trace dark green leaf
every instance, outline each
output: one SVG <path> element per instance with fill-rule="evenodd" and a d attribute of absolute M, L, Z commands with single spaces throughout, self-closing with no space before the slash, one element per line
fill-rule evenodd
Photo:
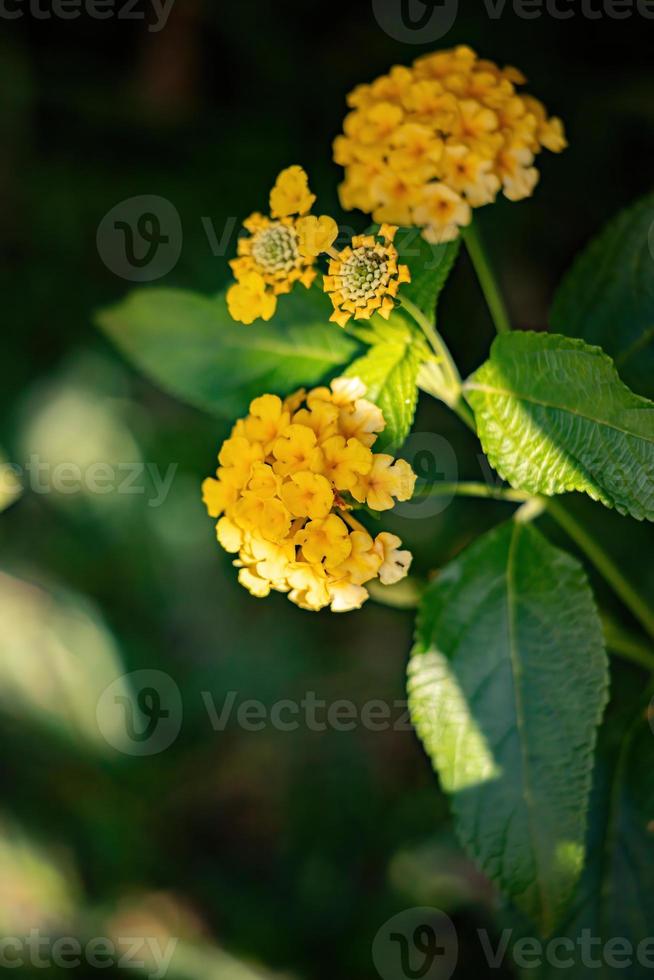
<path fill-rule="evenodd" d="M 515 332 L 495 338 L 490 359 L 465 384 L 465 394 L 476 415 L 480 440 L 492 466 L 513 486 L 534 493 L 553 495 L 576 490 L 637 519 L 654 520 L 654 403 L 632 393 L 621 381 L 612 362 L 599 348 L 586 345 L 583 341 L 550 334 Z"/>
<path fill-rule="evenodd" d="M 591 244 L 581 253 L 564 279 L 555 297 L 551 318 L 552 327 L 560 333 L 578 337 L 600 346 L 612 357 L 621 376 L 637 392 L 654 398 L 654 195 L 649 195 L 617 216 Z"/>
<path fill-rule="evenodd" d="M 575 980 L 583 980 L 592 975 L 601 980 L 611 980 L 618 975 L 634 980 L 647 980 L 654 968 L 654 839 L 651 822 L 654 811 L 654 769 L 652 765 L 652 730 L 646 719 L 652 690 L 643 694 L 640 678 L 635 674 L 627 677 L 618 676 L 619 685 L 600 733 L 589 816 L 587 863 L 570 911 L 556 933 L 568 942 L 558 950 L 559 959 L 572 961 L 564 975 Z M 551 962 L 537 972 L 528 971 L 539 980 L 554 980 L 562 974 L 562 968 Z M 620 948 L 612 947 L 611 942 L 616 940 Z M 632 949 L 625 954 L 625 942 Z"/>
<path fill-rule="evenodd" d="M 281 298 L 275 318 L 267 323 L 259 322 L 249 326 L 235 323 L 228 314 L 223 296 L 208 298 L 189 292 L 167 289 L 143 289 L 132 292 L 119 305 L 98 313 L 97 322 L 124 354 L 156 383 L 182 400 L 220 416 L 231 418 L 244 412 L 252 398 L 267 392 L 283 395 L 301 386 L 313 384 L 348 361 L 357 349 L 357 344 L 339 328 L 328 322 L 330 305 L 323 293 L 300 288 Z"/>
<path fill-rule="evenodd" d="M 411 273 L 411 283 L 402 286 L 400 296 L 408 298 L 433 322 L 435 314 L 437 300 L 445 284 L 456 259 L 460 246 L 459 240 L 438 245 L 431 245 L 425 241 L 417 228 L 401 228 L 398 232 L 395 242 L 402 262 L 408 265 Z"/>
<path fill-rule="evenodd" d="M 497 886 L 547 934 L 566 910 L 583 865 L 586 818 L 596 732 L 606 700 L 608 674 L 600 621 L 582 568 L 574 559 L 550 545 L 532 526 L 513 522 L 489 532 L 446 568 L 421 601 L 415 650 L 409 666 L 409 697 L 412 719 L 446 791 L 451 795 L 457 829 L 464 844 Z"/>

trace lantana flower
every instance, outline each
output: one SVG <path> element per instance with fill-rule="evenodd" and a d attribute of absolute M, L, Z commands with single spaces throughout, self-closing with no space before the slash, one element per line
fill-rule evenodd
<path fill-rule="evenodd" d="M 356 319 L 367 319 L 376 312 L 387 320 L 394 308 L 399 286 L 410 281 L 409 267 L 398 262 L 399 256 L 393 242 L 398 227 L 382 225 L 377 235 L 354 236 L 351 247 L 347 247 L 330 260 L 329 275 L 324 278 L 324 288 L 332 300 L 334 311 L 330 319 L 342 326 L 352 317 Z"/>
<path fill-rule="evenodd" d="M 258 318 L 269 320 L 275 313 L 278 296 L 289 292 L 298 281 L 308 289 L 316 278 L 315 255 L 302 250 L 299 228 L 316 200 L 310 189 L 305 171 L 299 166 L 291 166 L 280 173 L 270 194 L 270 217 L 255 212 L 243 224 L 250 234 L 238 240 L 238 257 L 229 263 L 237 281 L 227 292 L 228 309 L 233 319 L 248 325 Z M 334 234 L 327 247 L 335 240 L 338 231 L 336 223 L 328 226 Z M 327 242 L 323 224 L 323 245 Z"/>
<path fill-rule="evenodd" d="M 382 531 L 374 538 L 352 514 L 357 501 L 374 510 L 385 510 L 412 496 L 417 478 L 408 463 L 386 454 L 375 454 L 372 448 L 385 423 L 380 409 L 365 398 L 366 388 L 357 378 L 342 378 L 307 393 L 301 390 L 285 400 L 269 393 L 252 401 L 247 418 L 239 420 L 219 451 L 217 475 L 203 482 L 203 499 L 210 516 L 217 520 L 217 539 L 225 550 L 236 555 L 240 583 L 257 597 L 265 597 L 273 590 L 286 593 L 292 602 L 313 612 L 328 606 L 337 613 L 358 608 L 370 597 L 365 585 L 375 579 L 391 585 L 407 574 L 412 559 L 397 536 Z"/>
<path fill-rule="evenodd" d="M 515 67 L 501 68 L 492 62 L 479 59 L 471 47 L 463 46 L 419 57 L 410 68 L 398 66 L 369 85 L 360 85 L 347 97 L 351 111 L 344 120 L 343 133 L 334 142 L 334 159 L 345 168 L 345 179 L 339 190 L 341 203 L 346 210 L 358 208 L 380 222 L 421 227 L 426 240 L 435 243 L 453 240 L 470 221 L 473 209 L 494 201 L 500 191 L 513 202 L 531 195 L 540 175 L 534 165 L 535 156 L 544 148 L 557 153 L 567 146 L 561 119 L 549 117 L 541 102 L 517 91 L 526 79 Z"/>
<path fill-rule="evenodd" d="M 375 312 L 387 319 L 394 307 L 399 285 L 411 281 L 408 267 L 399 263 L 399 256 L 393 242 L 398 227 L 384 223 L 377 234 L 354 237 L 351 245 L 339 252 L 333 247 L 340 231 L 335 220 L 327 215 L 309 214 L 316 197 L 310 192 L 306 173 L 300 166 L 292 166 L 281 172 L 270 195 L 270 218 L 255 212 L 243 223 L 250 235 L 238 240 L 238 257 L 229 263 L 237 281 L 227 292 L 228 310 L 233 319 L 249 325 L 258 319 L 270 320 L 276 311 L 278 295 L 289 292 L 297 281 L 308 288 L 316 281 L 318 260 L 323 254 L 329 257 L 329 273 L 318 281 L 329 295 L 335 309 L 330 319 L 343 327 L 351 317 L 368 320 Z M 405 151 L 412 159 L 413 146 L 408 142 Z"/>

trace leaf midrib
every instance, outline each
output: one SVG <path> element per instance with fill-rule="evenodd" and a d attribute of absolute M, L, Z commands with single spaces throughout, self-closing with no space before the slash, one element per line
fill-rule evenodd
<path fill-rule="evenodd" d="M 507 586 L 507 615 L 509 656 L 511 661 L 516 719 L 516 727 L 520 749 L 523 785 L 529 835 L 537 867 L 536 882 L 540 898 L 544 921 L 549 924 L 552 920 L 549 898 L 545 891 L 543 877 L 541 870 L 540 852 L 533 823 L 533 812 L 535 807 L 529 775 L 528 761 L 526 755 L 526 731 L 524 705 L 519 683 L 522 672 L 516 640 L 516 616 L 517 608 L 514 577 L 515 555 L 521 528 L 516 522 L 512 533 L 507 556 L 506 580 Z"/>

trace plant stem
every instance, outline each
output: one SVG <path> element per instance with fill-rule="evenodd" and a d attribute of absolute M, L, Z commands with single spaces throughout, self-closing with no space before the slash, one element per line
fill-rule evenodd
<path fill-rule="evenodd" d="M 607 647 L 613 652 L 641 666 L 654 673 L 654 650 L 633 634 L 607 616 L 602 616 L 602 624 Z"/>
<path fill-rule="evenodd" d="M 447 346 L 439 333 L 419 307 L 407 298 L 401 297 L 400 301 L 402 306 L 412 317 L 421 329 L 440 362 L 448 388 L 452 389 L 453 394 L 459 394 L 461 386 L 461 379 L 457 367 Z"/>
<path fill-rule="evenodd" d="M 418 306 L 403 296 L 400 301 L 402 306 L 411 316 L 423 332 L 435 355 L 433 361 L 424 365 L 423 378 L 425 383 L 420 386 L 428 393 L 446 403 L 473 432 L 477 432 L 473 413 L 463 398 L 461 378 L 454 360 L 443 338 Z M 434 378 L 433 367 L 438 369 L 439 377 Z"/>
<path fill-rule="evenodd" d="M 482 290 L 497 333 L 511 331 L 511 326 L 507 310 L 503 298 L 487 256 L 476 225 L 473 221 L 467 228 L 463 229 L 462 236 Z"/>
<path fill-rule="evenodd" d="M 449 483 L 440 483 L 429 489 L 414 495 L 414 499 L 418 499 L 433 496 L 449 496 L 453 495 L 500 500 L 522 504 L 532 499 L 531 495 L 524 491 L 501 487 L 493 487 L 481 482 L 469 482 L 457 483 L 451 482 Z"/>
<path fill-rule="evenodd" d="M 547 510 L 594 565 L 650 636 L 654 639 L 654 614 L 646 603 L 633 587 L 610 557 L 560 502 L 550 498 L 547 503 Z"/>

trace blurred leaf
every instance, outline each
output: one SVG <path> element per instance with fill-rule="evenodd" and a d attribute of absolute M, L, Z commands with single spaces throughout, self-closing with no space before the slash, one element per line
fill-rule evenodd
<path fill-rule="evenodd" d="M 554 495 L 576 490 L 637 519 L 654 520 L 654 403 L 632 393 L 621 381 L 610 358 L 597 347 L 590 347 L 580 340 L 540 333 L 514 332 L 495 338 L 489 359 L 465 384 L 465 395 L 475 413 L 481 444 L 493 468 L 514 487 L 536 494 Z"/>
<path fill-rule="evenodd" d="M 416 646 L 409 667 L 409 700 L 412 719 L 445 789 L 453 797 L 452 805 L 460 838 L 482 869 L 547 935 L 565 911 L 583 865 L 585 826 L 596 732 L 606 700 L 608 676 L 600 622 L 583 570 L 574 559 L 550 545 L 533 526 L 510 522 L 485 535 L 443 570 L 437 581 L 427 589 L 420 606 Z"/>
<path fill-rule="evenodd" d="M 124 673 L 119 653 L 107 628 L 87 602 L 80 597 L 55 595 L 41 588 L 0 572 L 0 711 L 18 718 L 26 717 L 73 739 L 100 749 L 108 748 L 96 721 L 96 706 L 101 693 Z M 125 732 L 119 731 L 115 736 L 125 738 Z"/>
<path fill-rule="evenodd" d="M 618 214 L 578 257 L 561 284 L 555 297 L 550 319 L 553 329 L 560 333 L 581 338 L 589 343 L 600 345 L 614 360 L 616 367 L 626 383 L 643 395 L 654 397 L 654 195 L 650 195 Z"/>
<path fill-rule="evenodd" d="M 25 935 L 33 929 L 44 928 L 60 928 L 71 921 L 76 909 L 79 885 L 72 870 L 38 844 L 28 838 L 18 826 L 4 818 L 0 820 L 0 932 L 4 935 Z"/>
<path fill-rule="evenodd" d="M 0 513 L 5 510 L 21 496 L 23 488 L 20 480 L 11 464 L 7 462 L 2 453 L 0 453 Z"/>
<path fill-rule="evenodd" d="M 409 343 L 381 343 L 372 347 L 368 353 L 352 362 L 345 373 L 349 377 L 358 377 L 367 387 L 367 397 L 378 405 L 383 413 L 387 425 L 375 445 L 376 452 L 385 447 L 399 449 L 409 433 L 414 418 L 418 395 L 417 376 L 422 360 L 421 352 Z"/>
<path fill-rule="evenodd" d="M 329 323 L 330 303 L 319 290 L 295 289 L 290 295 L 281 297 L 275 318 L 268 323 L 262 322 L 249 326 L 234 322 L 228 314 L 224 297 L 208 298 L 190 292 L 166 289 L 141 289 L 132 292 L 120 304 L 97 314 L 97 322 L 125 355 L 157 384 L 182 400 L 219 416 L 231 418 L 244 413 L 253 398 L 267 392 L 284 395 L 301 386 L 313 384 L 348 361 L 356 351 L 356 343 L 338 327 Z"/>
<path fill-rule="evenodd" d="M 459 252 L 460 240 L 437 245 L 432 245 L 425 241 L 417 228 L 401 228 L 398 232 L 395 242 L 401 261 L 408 265 L 411 273 L 411 282 L 401 287 L 400 296 L 405 297 L 411 301 L 433 322 L 437 300 L 448 278 Z"/>

